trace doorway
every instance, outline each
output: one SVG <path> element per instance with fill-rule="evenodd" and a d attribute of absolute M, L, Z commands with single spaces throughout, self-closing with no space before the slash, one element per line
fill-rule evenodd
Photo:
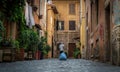
<path fill-rule="evenodd" d="M 69 43 L 68 46 L 69 50 L 68 48 L 68 56 L 69 58 L 73 58 L 74 49 L 76 48 L 76 44 L 74 43 Z"/>
<path fill-rule="evenodd" d="M 111 48 L 110 47 L 110 35 L 111 37 L 110 28 L 111 30 L 110 25 L 110 16 L 111 18 L 110 13 L 110 4 L 108 4 L 108 5 L 105 9 L 105 18 L 106 22 L 105 27 L 105 50 L 106 48 L 105 53 L 105 59 L 106 61 L 110 61 Z"/>

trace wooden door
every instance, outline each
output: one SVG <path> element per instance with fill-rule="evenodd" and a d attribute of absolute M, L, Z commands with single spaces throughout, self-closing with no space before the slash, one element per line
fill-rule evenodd
<path fill-rule="evenodd" d="M 68 56 L 69 58 L 73 58 L 73 54 L 75 47 L 76 49 L 76 44 L 74 43 L 69 43 L 68 46 L 69 50 L 68 48 Z"/>

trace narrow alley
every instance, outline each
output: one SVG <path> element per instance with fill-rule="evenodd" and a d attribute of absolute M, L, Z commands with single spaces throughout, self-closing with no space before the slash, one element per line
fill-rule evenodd
<path fill-rule="evenodd" d="M 120 67 L 110 65 L 110 64 L 101 63 L 97 62 L 89 61 L 91 60 L 76 59 L 69 59 L 65 61 L 61 61 L 57 59 L 46 59 L 42 60 L 37 60 L 18 62 L 20 61 L 16 62 L 10 63 L 0 63 L 0 72 L 120 72 Z"/>
<path fill-rule="evenodd" d="M 120 72 L 120 0 L 0 0 L 0 72 Z M 67 61 L 62 61 L 62 60 L 66 60 Z"/>

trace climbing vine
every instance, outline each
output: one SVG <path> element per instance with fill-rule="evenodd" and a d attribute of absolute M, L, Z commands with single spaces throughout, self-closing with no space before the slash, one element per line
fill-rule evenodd
<path fill-rule="evenodd" d="M 18 22 L 19 18 L 21 18 L 21 11 L 22 13 L 24 8 L 25 2 L 25 0 L 0 0 L 0 6 L 1 4 L 0 8 L 1 18 L 0 19 L 4 19 L 10 22 Z"/>
<path fill-rule="evenodd" d="M 21 30 L 25 29 L 25 17 L 24 12 L 25 0 L 0 0 L 0 6 L 1 4 L 0 9 L 0 19 L 1 21 L 12 22 L 17 22 L 15 23 L 19 24 L 20 31 Z"/>
<path fill-rule="evenodd" d="M 4 23 L 8 24 L 12 24 L 14 21 L 17 25 L 18 27 L 19 25 L 19 33 L 26 28 L 25 23 L 25 17 L 24 12 L 25 0 L 0 0 L 0 19 L 1 23 L 0 21 L 1 28 Z M 4 34 L 0 33 L 0 40 L 4 39 L 3 38 L 2 35 Z"/>

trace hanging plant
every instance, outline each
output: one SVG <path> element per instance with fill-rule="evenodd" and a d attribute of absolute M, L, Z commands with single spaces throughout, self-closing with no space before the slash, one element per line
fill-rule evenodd
<path fill-rule="evenodd" d="M 21 15 L 20 15 L 22 10 L 22 13 L 24 8 L 25 2 L 25 0 L 0 0 L 0 6 L 1 4 L 0 9 L 1 14 L 2 13 L 3 20 L 4 19 L 10 22 L 18 22 L 19 19 Z"/>

